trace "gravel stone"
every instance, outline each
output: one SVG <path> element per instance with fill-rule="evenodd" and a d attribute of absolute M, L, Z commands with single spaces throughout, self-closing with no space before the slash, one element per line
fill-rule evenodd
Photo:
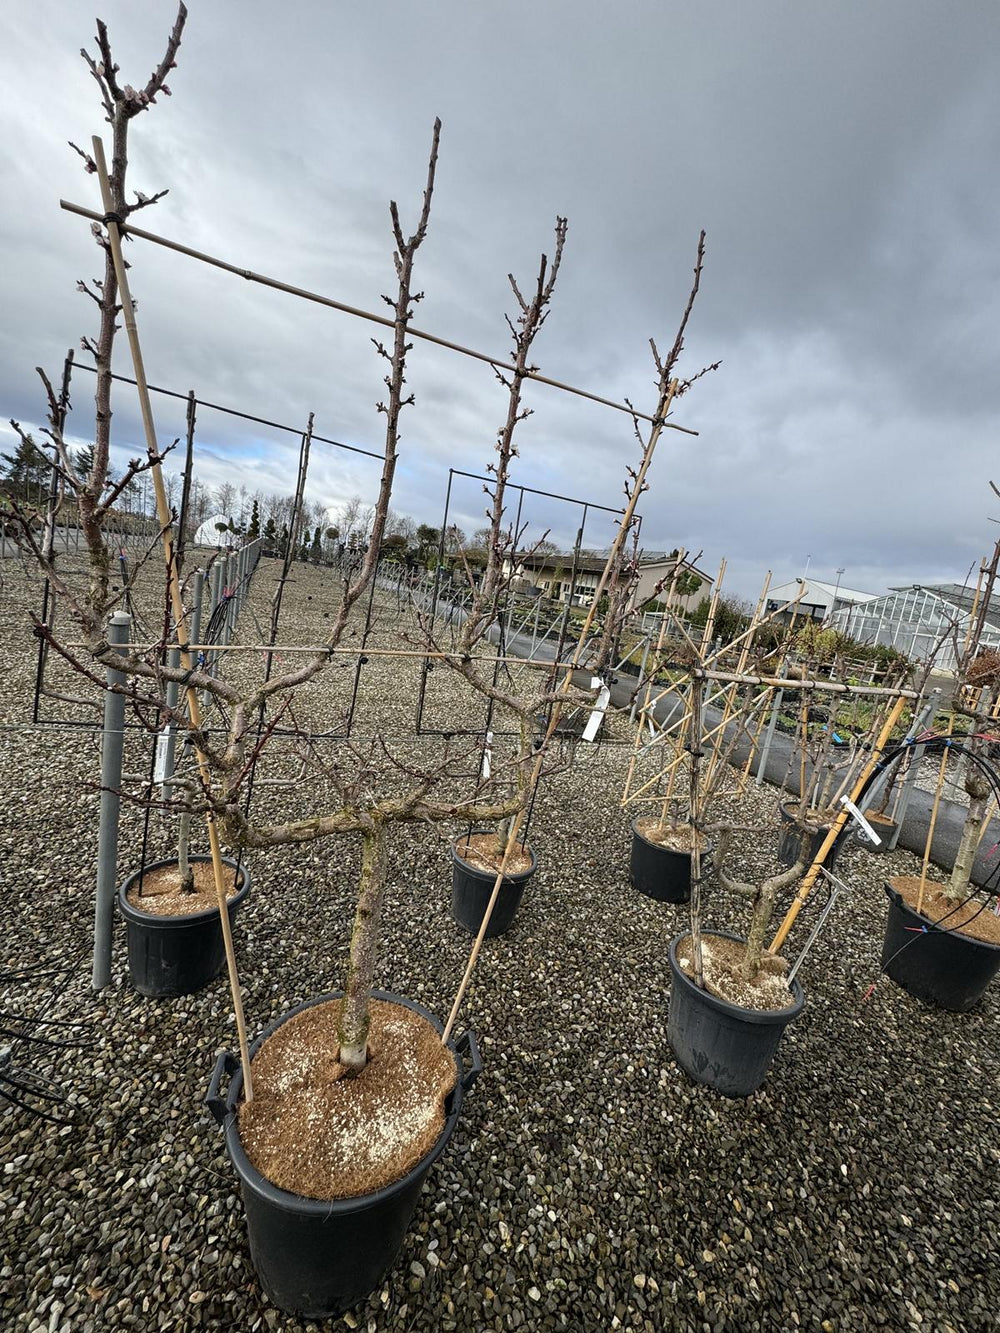
<path fill-rule="evenodd" d="M 450 1145 L 430 1175 L 396 1266 L 377 1292 L 342 1319 L 322 1326 L 280 1314 L 264 1299 L 252 1267 L 237 1184 L 219 1132 L 201 1104 L 218 1049 L 236 1047 L 225 979 L 180 1000 L 145 1001 L 128 987 L 122 924 L 116 924 L 113 986 L 95 995 L 89 969 L 98 811 L 96 738 L 87 729 L 30 725 L 35 650 L 25 609 L 39 607 L 38 583 L 9 558 L 0 563 L 0 787 L 0 882 L 3 888 L 2 968 L 42 963 L 66 972 L 4 989 L 3 1008 L 89 1023 L 94 1045 L 67 1053 L 17 1047 L 16 1060 L 61 1084 L 76 1116 L 72 1126 L 47 1126 L 0 1102 L 0 1327 L 13 1333 L 102 1333 L 118 1329 L 281 1330 L 285 1333 L 339 1327 L 391 1333 L 488 1330 L 761 1333 L 921 1329 L 925 1333 L 981 1333 L 996 1326 L 1000 1299 L 998 988 L 965 1016 L 928 1010 L 879 975 L 886 874 L 911 873 L 917 862 L 902 850 L 877 858 L 849 845 L 837 871 L 848 886 L 801 971 L 807 1007 L 786 1033 L 765 1087 L 745 1102 L 730 1102 L 690 1082 L 673 1061 L 666 1035 L 670 939 L 687 928 L 686 910 L 647 900 L 628 884 L 630 815 L 618 803 L 630 757 L 627 725 L 618 718 L 606 743 L 581 748 L 576 766 L 544 782 L 529 833 L 540 862 L 509 935 L 486 942 L 458 1027 L 477 1031 L 485 1064 Z M 342 984 L 359 853 L 351 841 L 331 841 L 247 857 L 255 887 L 235 932 L 249 1024 L 255 1032 L 299 1001 Z M 396 833 L 378 983 L 446 1014 L 471 944 L 450 918 L 449 830 L 417 827 Z M 432 741 L 413 736 L 419 674 L 371 655 L 361 673 L 355 736 L 381 728 L 408 754 Z M 284 643 L 319 637 L 332 601 L 330 573 L 297 565 L 285 595 Z M 742 878 L 775 867 L 777 791 L 750 787 L 744 807 L 761 827 L 741 845 L 734 873 Z M 311 723 L 332 725 L 355 678 L 350 662 L 302 706 Z M 239 630 L 247 643 L 267 621 L 276 567 L 263 561 Z M 310 782 L 258 790 L 256 807 L 290 819 L 309 809 Z M 445 669 L 429 676 L 429 708 L 439 716 L 475 715 Z M 135 868 L 143 843 L 143 811 L 123 805 L 120 875 Z M 743 930 L 748 905 L 709 885 L 708 924 Z M 125 769 L 143 782 L 151 753 L 148 736 L 128 732 Z M 396 639 L 396 606 L 381 594 L 371 649 Z M 167 820 L 151 816 L 146 859 L 171 854 Z M 279 742 L 271 776 L 295 778 L 297 761 Z M 89 688 L 54 662 L 53 682 L 79 696 Z M 46 700 L 44 717 L 90 716 L 85 710 Z M 823 896 L 797 922 L 792 942 L 806 938 Z"/>

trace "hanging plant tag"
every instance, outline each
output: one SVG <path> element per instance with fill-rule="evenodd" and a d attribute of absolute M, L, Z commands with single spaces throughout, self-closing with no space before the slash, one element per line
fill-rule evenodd
<path fill-rule="evenodd" d="M 154 765 L 154 783 L 163 784 L 167 779 L 167 764 L 169 743 L 173 729 L 168 725 L 157 736 Z"/>
<path fill-rule="evenodd" d="M 841 802 L 849 812 L 875 847 L 880 846 L 882 840 L 858 808 L 845 794 L 841 798 Z"/>
<path fill-rule="evenodd" d="M 591 683 L 593 688 L 601 687 L 598 698 L 582 734 L 582 740 L 589 742 L 594 741 L 606 711 L 610 698 L 610 687 L 606 684 L 602 684 L 598 678 L 594 677 Z"/>

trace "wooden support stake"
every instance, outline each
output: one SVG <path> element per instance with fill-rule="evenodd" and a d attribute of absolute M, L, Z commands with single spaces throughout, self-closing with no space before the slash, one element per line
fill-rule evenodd
<path fill-rule="evenodd" d="M 775 953 L 781 948 L 801 908 L 819 877 L 822 866 L 849 816 L 846 806 L 837 816 L 806 874 L 796 895 L 770 946 L 770 952 Z M 876 742 L 868 763 L 859 778 L 850 799 L 856 804 L 864 785 L 880 760 L 890 734 L 905 706 L 905 698 L 899 697 Z"/>
<path fill-rule="evenodd" d="M 126 269 L 122 253 L 119 226 L 114 217 L 115 205 L 107 170 L 103 144 L 97 135 L 92 141 L 106 218 L 105 222 L 121 299 L 121 309 L 131 352 L 153 483 L 171 604 L 182 667 L 190 671 L 193 665 L 188 644 L 188 632 L 173 549 L 172 516 L 167 500 L 155 427 Z M 224 870 L 215 818 L 209 809 L 206 820 L 219 910 L 238 1035 L 246 1101 L 252 1101 L 252 1082 L 243 1008 L 229 916 Z M 197 691 L 189 686 L 186 693 L 192 729 L 201 729 L 201 712 Z M 204 754 L 196 745 L 195 752 L 201 781 L 207 793 L 211 794 L 211 772 Z"/>
<path fill-rule="evenodd" d="M 934 834 L 944 786 L 946 766 L 950 751 L 946 745 L 942 752 L 934 798 L 922 863 L 916 910 L 919 915 L 922 908 Z M 952 711 L 949 720 L 947 735 L 952 736 L 955 715 Z"/>

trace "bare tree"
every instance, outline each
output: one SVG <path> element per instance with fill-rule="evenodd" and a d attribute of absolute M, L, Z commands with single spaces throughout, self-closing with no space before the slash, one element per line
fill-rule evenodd
<path fill-rule="evenodd" d="M 237 488 L 232 483 L 224 482 L 217 487 L 215 493 L 215 499 L 221 513 L 228 519 L 235 518 L 235 503 L 237 495 Z"/>

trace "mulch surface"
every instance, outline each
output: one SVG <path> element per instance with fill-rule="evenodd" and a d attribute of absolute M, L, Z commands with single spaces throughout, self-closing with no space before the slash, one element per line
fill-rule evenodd
<path fill-rule="evenodd" d="M 339 1199 L 374 1192 L 404 1176 L 434 1145 L 443 1130 L 445 1098 L 457 1082 L 455 1058 L 426 1018 L 403 1006 L 377 1001 L 372 1002 L 368 1063 L 359 1075 L 347 1078 L 337 1059 L 340 1000 L 310 1007 L 279 1027 L 263 1044 L 251 1064 L 254 1098 L 239 1109 L 239 1134 L 247 1156 L 261 1174 L 288 1192 L 317 1199 Z"/>

